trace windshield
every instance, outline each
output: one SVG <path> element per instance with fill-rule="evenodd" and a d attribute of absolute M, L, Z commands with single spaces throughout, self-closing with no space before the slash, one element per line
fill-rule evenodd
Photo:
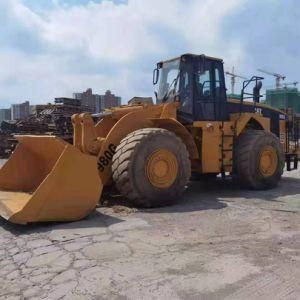
<path fill-rule="evenodd" d="M 163 63 L 159 74 L 159 83 L 157 93 L 157 101 L 158 103 L 163 102 L 167 102 L 171 100 L 173 101 L 174 96 L 177 94 L 178 90 L 178 86 L 177 82 L 178 82 L 179 75 L 180 59 L 172 61 Z"/>

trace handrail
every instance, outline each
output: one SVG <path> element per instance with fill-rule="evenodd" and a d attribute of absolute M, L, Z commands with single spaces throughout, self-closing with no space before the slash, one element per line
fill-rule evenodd
<path fill-rule="evenodd" d="M 254 103 L 254 107 L 256 106 L 256 102 L 254 98 L 254 94 L 252 93 L 246 93 L 245 90 L 248 86 L 250 83 L 255 81 L 255 86 L 257 86 L 259 81 L 264 79 L 264 77 L 256 76 L 252 76 L 250 79 L 246 80 L 243 81 L 243 87 L 241 91 L 241 95 L 240 108 L 239 110 L 240 116 L 242 112 L 244 99 L 248 99 L 252 98 Z M 259 95 L 259 98 L 263 97 L 261 96 L 263 95 Z M 246 95 L 249 97 L 244 97 L 244 95 Z"/>

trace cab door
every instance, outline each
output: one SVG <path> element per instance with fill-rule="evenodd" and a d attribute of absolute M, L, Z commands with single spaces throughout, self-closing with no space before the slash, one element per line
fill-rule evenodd
<path fill-rule="evenodd" d="M 222 105 L 225 101 L 224 96 L 224 92 L 227 93 L 224 89 L 224 76 L 222 76 L 222 71 L 223 69 L 222 62 L 215 61 L 207 59 L 201 59 L 196 63 L 194 65 L 194 94 L 194 120 L 203 121 L 201 120 L 213 121 L 222 120 Z"/>
<path fill-rule="evenodd" d="M 193 87 L 193 61 L 191 61 L 187 59 L 185 59 L 181 64 L 181 69 L 179 83 L 180 106 L 178 110 L 178 116 L 179 120 L 183 123 L 191 123 L 194 121 L 193 114 L 194 116 Z"/>

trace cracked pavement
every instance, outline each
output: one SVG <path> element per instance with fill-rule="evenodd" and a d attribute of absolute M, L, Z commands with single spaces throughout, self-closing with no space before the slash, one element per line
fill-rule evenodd
<path fill-rule="evenodd" d="M 68 223 L 60 223 L 34 224 L 26 226 L 17 226 L 0 219 L 0 299 L 200 299 L 300 299 L 300 171 L 294 171 L 286 174 L 278 188 L 272 190 L 259 192 L 240 190 L 229 181 L 218 180 L 207 183 L 192 182 L 180 203 L 170 207 L 137 211 L 124 208 L 102 207 L 83 221 Z"/>

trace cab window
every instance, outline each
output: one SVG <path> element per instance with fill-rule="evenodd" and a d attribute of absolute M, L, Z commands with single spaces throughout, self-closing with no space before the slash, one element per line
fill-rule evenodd
<path fill-rule="evenodd" d="M 212 94 L 212 85 L 211 74 L 210 70 L 199 70 L 196 72 L 196 76 L 195 81 L 197 98 L 200 99 L 206 100 L 207 101 L 211 98 Z"/>

